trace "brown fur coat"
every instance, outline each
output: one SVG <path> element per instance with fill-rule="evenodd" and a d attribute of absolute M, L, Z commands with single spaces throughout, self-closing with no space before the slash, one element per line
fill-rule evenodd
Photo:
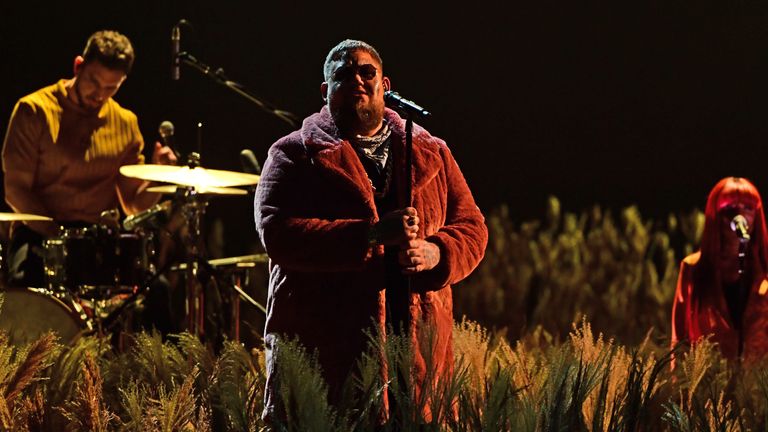
<path fill-rule="evenodd" d="M 345 379 L 355 370 L 355 363 L 367 346 L 366 330 L 383 329 L 385 318 L 385 299 L 383 246 L 370 247 L 366 238 L 369 227 L 381 216 L 376 209 L 372 188 L 364 168 L 349 142 L 340 138 L 328 109 L 324 108 L 305 120 L 301 129 L 277 141 L 270 149 L 255 197 L 255 224 L 270 259 L 270 280 L 265 338 L 268 376 L 265 415 L 271 416 L 277 402 L 275 364 L 281 360 L 275 344 L 280 336 L 296 336 L 312 352 L 316 350 L 334 401 Z M 413 127 L 413 203 L 421 220 L 419 236 L 438 245 L 441 252 L 441 263 L 435 268 L 412 277 L 410 308 L 412 339 L 425 322 L 436 332 L 432 353 L 438 375 L 451 371 L 453 365 L 451 336 L 453 323 L 451 285 L 465 278 L 481 262 L 488 239 L 487 228 L 463 176 L 444 141 L 432 136 L 417 124 Z M 388 108 L 384 114 L 393 130 L 390 157 L 394 157 L 396 191 L 400 203 L 407 203 L 404 176 L 405 121 Z M 416 349 L 414 378 L 420 387 L 426 374 L 424 355 Z"/>

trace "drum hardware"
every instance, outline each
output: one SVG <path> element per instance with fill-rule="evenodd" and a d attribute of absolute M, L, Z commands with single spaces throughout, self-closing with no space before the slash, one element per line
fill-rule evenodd
<path fill-rule="evenodd" d="M 218 281 L 222 281 L 228 278 L 227 285 L 232 291 L 227 300 L 230 307 L 229 313 L 230 321 L 229 337 L 233 340 L 240 340 L 240 301 L 242 300 L 266 315 L 266 308 L 244 291 L 242 287 L 248 285 L 248 270 L 254 268 L 257 264 L 269 262 L 266 254 L 255 254 L 251 255 L 223 258 L 204 261 L 198 261 L 196 265 L 205 269 L 206 273 L 211 275 Z M 176 271 L 185 272 L 188 268 L 188 263 L 182 263 L 170 267 L 169 271 Z"/>
<path fill-rule="evenodd" d="M 218 259 L 208 260 L 207 263 L 214 271 L 221 273 L 222 271 L 232 273 L 256 267 L 257 264 L 263 263 L 267 263 L 269 259 L 266 254 L 254 254 L 252 255 L 230 257 Z M 238 282 L 233 284 L 233 288 L 241 298 L 245 300 L 250 304 L 266 314 L 266 308 L 247 294 L 240 286 L 247 285 L 247 282 Z M 178 265 L 170 267 L 170 271 L 184 271 L 187 267 L 187 263 L 182 263 Z"/>
<path fill-rule="evenodd" d="M 146 246 L 151 243 L 151 231 L 171 209 L 170 203 L 162 203 L 134 216 L 122 225 L 131 233 L 120 233 L 118 223 L 101 226 L 97 225 L 81 228 L 62 228 L 58 236 L 44 241 L 45 273 L 49 286 L 45 289 L 27 289 L 11 296 L 54 310 L 39 314 L 53 317 L 49 328 L 58 329 L 63 316 L 69 317 L 61 332 L 65 341 L 81 335 L 98 332 L 102 334 L 113 330 L 128 307 L 135 304 L 139 298 L 170 266 L 155 271 L 149 258 L 154 253 Z M 207 206 L 206 196 L 231 195 L 245 195 L 246 191 L 231 186 L 256 185 L 260 176 L 235 172 L 205 169 L 199 166 L 199 156 L 193 154 L 188 165 L 183 167 L 144 165 L 122 167 L 120 173 L 146 180 L 175 183 L 156 192 L 174 193 L 187 227 L 187 234 L 182 238 L 188 260 L 178 267 L 185 271 L 187 328 L 193 334 L 204 336 L 204 291 L 198 279 L 209 274 L 214 276 L 217 268 L 204 260 L 200 243 L 202 218 Z M 11 308 L 22 314 L 28 306 L 11 306 L 12 302 L 6 301 L 6 314 L 0 314 L 0 327 L 6 320 L 11 328 L 30 317 L 13 316 L 9 312 Z M 49 217 L 18 213 L 0 213 L 0 221 L 53 221 Z M 263 308 L 243 291 L 238 283 L 234 283 L 237 294 L 257 307 Z M 104 215 L 104 221 L 116 221 L 112 212 Z M 235 267 L 242 268 L 253 264 L 242 260 Z M 34 330 L 36 338 L 42 334 L 42 330 Z M 92 267 L 90 272 L 83 271 L 85 266 Z"/>
<path fill-rule="evenodd" d="M 200 242 L 202 230 L 201 223 L 208 202 L 200 198 L 203 196 L 196 194 L 194 186 L 185 186 L 184 191 L 184 201 L 182 205 L 182 214 L 187 222 L 188 234 L 184 240 L 187 251 L 187 266 L 185 279 L 187 286 L 187 301 L 186 305 L 187 319 L 187 329 L 193 334 L 204 337 L 204 291 L 202 285 L 196 282 L 199 264 L 204 263 L 201 253 Z"/>
<path fill-rule="evenodd" d="M 201 187 L 194 192 L 199 194 L 214 195 L 245 195 L 249 192 L 243 189 L 224 187 Z M 164 185 L 162 186 L 155 186 L 147 188 L 147 191 L 151 192 L 167 194 L 176 194 L 181 188 L 174 185 Z"/>
<path fill-rule="evenodd" d="M 172 201 L 165 201 L 155 205 L 144 211 L 126 217 L 122 225 L 126 231 L 133 231 L 139 228 L 148 227 L 154 228 L 156 229 L 166 222 L 172 206 Z"/>
<path fill-rule="evenodd" d="M 148 181 L 171 183 L 174 190 L 175 200 L 178 204 L 187 227 L 183 242 L 186 253 L 186 262 L 175 267 L 185 273 L 186 293 L 185 309 L 186 315 L 186 328 L 190 333 L 204 337 L 204 306 L 205 300 L 203 287 L 199 280 L 203 274 L 215 275 L 216 268 L 204 259 L 201 246 L 202 232 L 202 220 L 208 204 L 206 196 L 223 195 L 241 195 L 247 193 L 238 189 L 230 190 L 230 187 L 256 185 L 259 179 L 259 175 L 228 171 L 207 169 L 200 166 L 200 153 L 193 152 L 188 155 L 187 164 L 182 166 L 156 165 L 147 164 L 122 166 L 120 170 L 122 175 Z M 258 307 L 261 306 L 251 298 L 238 286 L 236 291 Z M 125 308 L 117 308 L 105 321 L 114 319 Z M 155 190 L 164 192 L 171 189 L 167 187 Z M 149 283 L 142 284 L 142 292 Z M 125 302 L 135 301 L 136 296 Z M 161 270 L 156 276 L 165 272 Z"/>
<path fill-rule="evenodd" d="M 185 326 L 190 333 L 200 336 L 204 336 L 204 316 L 203 305 L 204 299 L 202 287 L 197 281 L 201 267 L 205 267 L 207 263 L 202 259 L 199 244 L 201 236 L 201 223 L 207 204 L 203 195 L 197 194 L 195 188 L 191 186 L 178 187 L 176 194 L 178 205 L 187 227 L 187 234 L 182 238 L 187 257 L 187 261 L 184 265 L 186 276 L 186 300 L 185 311 L 187 319 Z M 121 304 L 106 316 L 101 323 L 104 330 L 110 330 L 118 323 L 118 319 L 128 307 L 136 303 L 140 298 L 160 276 L 172 268 L 170 262 L 158 271 L 152 272 L 150 276 L 139 284 L 137 289 Z M 159 210 L 149 209 L 147 215 Z"/>
<path fill-rule="evenodd" d="M 99 223 L 110 228 L 115 229 L 119 229 L 119 224 L 120 212 L 116 207 L 111 209 L 105 210 L 100 213 Z"/>
<path fill-rule="evenodd" d="M 132 292 L 135 286 L 142 283 L 154 270 L 151 258 L 154 254 L 152 234 L 143 232 L 125 233 L 110 227 L 99 225 L 93 225 L 83 228 L 62 228 L 59 236 L 45 240 L 43 244 L 44 272 L 49 288 L 54 291 L 61 290 L 68 290 L 80 297 L 88 299 L 107 298 L 119 293 Z"/>
<path fill-rule="evenodd" d="M 100 320 L 100 325 L 103 330 L 111 331 L 118 322 L 118 320 L 126 309 L 137 302 L 141 295 L 145 294 L 150 287 L 159 277 L 165 273 L 169 266 L 167 266 L 153 273 L 128 296 L 112 310 Z"/>
<path fill-rule="evenodd" d="M 19 222 L 23 221 L 36 222 L 51 222 L 52 218 L 45 216 L 33 214 L 10 212 L 0 212 L 0 222 Z M 5 243 L 0 243 L 0 281 L 6 282 L 7 278 L 8 264 L 6 260 L 5 249 Z M 5 224 L 1 226 L 0 237 L 4 242 L 9 241 L 10 237 L 10 233 L 12 224 Z"/>
<path fill-rule="evenodd" d="M 240 340 L 240 302 L 243 300 L 260 311 L 265 315 L 267 312 L 265 307 L 254 299 L 243 290 L 242 286 L 248 286 L 248 269 L 254 268 L 259 263 L 264 263 L 268 262 L 268 258 L 265 254 L 251 255 L 210 260 L 209 265 L 221 276 L 226 274 L 229 278 L 228 286 L 232 289 L 228 301 L 230 308 L 230 322 L 231 324 L 229 337 L 233 340 Z"/>
<path fill-rule="evenodd" d="M 255 267 L 256 264 L 261 263 L 268 263 L 268 256 L 265 254 L 255 254 L 250 255 L 222 258 L 218 259 L 208 260 L 207 263 L 216 269 L 223 267 L 233 266 L 239 268 L 250 268 Z M 180 263 L 179 265 L 169 267 L 171 271 L 186 270 L 186 263 Z"/>

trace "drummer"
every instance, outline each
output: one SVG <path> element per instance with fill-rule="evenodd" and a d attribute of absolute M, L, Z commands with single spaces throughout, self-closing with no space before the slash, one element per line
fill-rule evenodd
<path fill-rule="evenodd" d="M 143 149 L 144 143 L 135 114 L 119 105 L 113 98 L 131 70 L 134 59 L 134 51 L 129 38 L 115 31 L 105 30 L 90 35 L 82 54 L 74 57 L 74 78 L 61 80 L 21 98 L 14 108 L 3 145 L 2 160 L 6 201 L 15 212 L 47 216 L 65 226 L 89 225 L 103 223 L 102 213 L 121 206 L 127 216 L 148 208 L 159 201 L 160 195 L 146 191 L 148 182 L 119 175 L 119 166 L 144 163 Z M 42 222 L 29 222 L 15 227 L 11 236 L 8 260 L 8 276 L 10 285 L 27 286 L 44 286 L 42 250 L 43 239 L 57 234 L 58 224 Z M 152 164 L 176 164 L 176 157 L 170 148 L 155 143 L 152 154 Z"/>

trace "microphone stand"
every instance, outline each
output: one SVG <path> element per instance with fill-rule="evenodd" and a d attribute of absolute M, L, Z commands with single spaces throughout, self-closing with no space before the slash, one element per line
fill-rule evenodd
<path fill-rule="evenodd" d="M 409 334 L 408 324 L 410 320 L 408 316 L 410 297 L 412 290 L 412 279 L 411 275 L 407 275 L 401 278 L 394 277 L 388 278 L 390 283 L 396 282 L 394 287 L 387 287 L 385 298 L 386 309 L 385 314 L 386 318 L 395 334 L 403 336 Z M 402 112 L 406 120 L 405 131 L 406 132 L 404 153 L 405 165 L 404 169 L 405 179 L 405 204 L 409 207 L 413 206 L 412 153 L 413 149 L 412 136 L 413 118 L 406 112 Z"/>
<path fill-rule="evenodd" d="M 749 295 L 750 281 L 745 280 L 744 275 L 745 269 L 746 247 L 749 241 L 749 237 L 739 237 L 738 263 L 739 289 L 738 297 L 739 299 L 738 304 L 740 309 L 742 306 L 742 301 L 746 302 Z M 737 329 L 738 339 L 738 356 L 741 357 L 743 353 L 744 338 L 743 333 L 743 327 L 742 322 L 734 323 Z M 745 292 L 746 293 L 747 299 L 744 299 Z M 743 312 L 742 312 L 741 320 L 743 321 Z"/>
<path fill-rule="evenodd" d="M 744 274 L 745 266 L 746 246 L 748 242 L 748 239 L 739 238 L 738 262 L 738 274 L 740 279 L 742 279 Z"/>
<path fill-rule="evenodd" d="M 208 203 L 201 195 L 197 194 L 195 188 L 191 186 L 187 186 L 182 189 L 177 187 L 177 197 L 181 198 L 182 203 L 181 207 L 182 213 L 188 225 L 188 234 L 184 240 L 186 244 L 187 256 L 185 277 L 186 287 L 186 302 L 185 306 L 187 315 L 186 328 L 191 334 L 202 337 L 204 336 L 204 305 L 205 301 L 204 294 L 204 288 L 197 282 L 198 270 L 203 259 L 201 253 L 199 242 L 202 234 L 202 218 Z M 193 153 L 188 156 L 187 164 L 191 169 L 200 166 L 200 154 Z"/>
<path fill-rule="evenodd" d="M 255 96 L 249 93 L 242 84 L 229 80 L 225 75 L 223 69 L 219 67 L 215 69 L 201 62 L 184 50 L 177 55 L 179 60 L 197 70 L 215 82 L 227 88 L 251 102 L 263 110 L 274 115 L 289 124 L 291 127 L 296 128 L 298 124 L 298 120 L 296 116 L 290 112 L 278 109 L 270 104 L 259 99 Z"/>
<path fill-rule="evenodd" d="M 430 116 L 429 112 L 413 104 L 404 104 L 399 102 L 391 107 L 399 112 L 402 117 L 406 120 L 405 129 L 405 147 L 404 151 L 405 167 L 404 171 L 405 177 L 405 196 L 407 207 L 413 206 L 413 132 L 413 116 Z M 398 330 L 402 330 L 404 335 L 409 333 L 407 327 L 409 320 L 408 313 L 412 288 L 412 276 L 408 274 L 405 278 L 399 289 L 395 289 L 392 296 L 386 295 L 386 316 L 393 326 L 393 330 L 398 334 Z M 397 317 L 402 318 L 402 322 L 397 322 Z M 389 287 L 386 293 L 390 293 Z M 401 296 L 405 296 L 404 300 Z"/>
<path fill-rule="evenodd" d="M 413 123 L 413 119 L 411 115 L 406 115 L 406 121 L 405 130 L 406 134 L 405 143 L 405 160 L 406 190 L 406 196 L 408 207 L 413 207 L 413 183 L 414 179 L 412 178 L 413 168 L 412 156 L 413 150 L 412 133 Z M 412 278 L 410 274 L 406 278 L 406 286 L 408 295 L 410 296 L 412 285 Z"/>

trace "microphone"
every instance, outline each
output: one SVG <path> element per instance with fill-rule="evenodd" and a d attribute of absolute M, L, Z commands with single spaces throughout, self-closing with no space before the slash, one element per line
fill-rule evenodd
<path fill-rule="evenodd" d="M 422 117 L 427 117 L 431 115 L 431 113 L 414 102 L 404 98 L 394 91 L 385 91 L 384 96 L 385 104 L 390 108 L 409 114 L 415 114 Z"/>
<path fill-rule="evenodd" d="M 254 154 L 250 149 L 243 149 L 240 153 L 240 161 L 244 172 L 251 174 L 260 175 L 262 168 L 260 164 Z"/>
<path fill-rule="evenodd" d="M 175 130 L 174 126 L 172 122 L 165 120 L 159 125 L 158 132 L 164 145 L 168 147 L 173 147 L 173 139 Z"/>
<path fill-rule="evenodd" d="M 179 80 L 180 76 L 180 62 L 179 58 L 180 48 L 180 32 L 179 23 L 173 27 L 172 32 L 171 38 L 172 54 L 172 70 L 171 74 L 172 80 Z"/>
<path fill-rule="evenodd" d="M 163 145 L 172 149 L 173 149 L 173 134 L 177 128 L 174 128 L 172 123 L 167 120 L 163 121 L 157 129 L 157 133 L 160 134 L 160 140 L 163 141 Z M 172 152 L 176 153 L 176 149 Z M 178 157 L 178 154 L 175 156 Z"/>
<path fill-rule="evenodd" d="M 172 122 L 165 120 L 159 125 L 158 132 L 162 141 L 163 145 L 171 149 L 178 160 L 180 157 L 180 153 L 175 149 L 174 142 L 174 134 L 175 130 L 174 126 Z"/>
<path fill-rule="evenodd" d="M 123 223 L 123 228 L 127 231 L 132 231 L 138 228 L 152 224 L 153 225 L 157 225 L 163 222 L 170 212 L 172 201 L 164 201 L 153 206 L 148 209 L 133 215 L 126 217 Z"/>
<path fill-rule="evenodd" d="M 735 232 L 739 239 L 743 241 L 750 241 L 750 236 L 748 232 L 748 223 L 745 217 L 741 214 L 737 214 L 732 220 L 730 224 L 731 230 Z"/>

